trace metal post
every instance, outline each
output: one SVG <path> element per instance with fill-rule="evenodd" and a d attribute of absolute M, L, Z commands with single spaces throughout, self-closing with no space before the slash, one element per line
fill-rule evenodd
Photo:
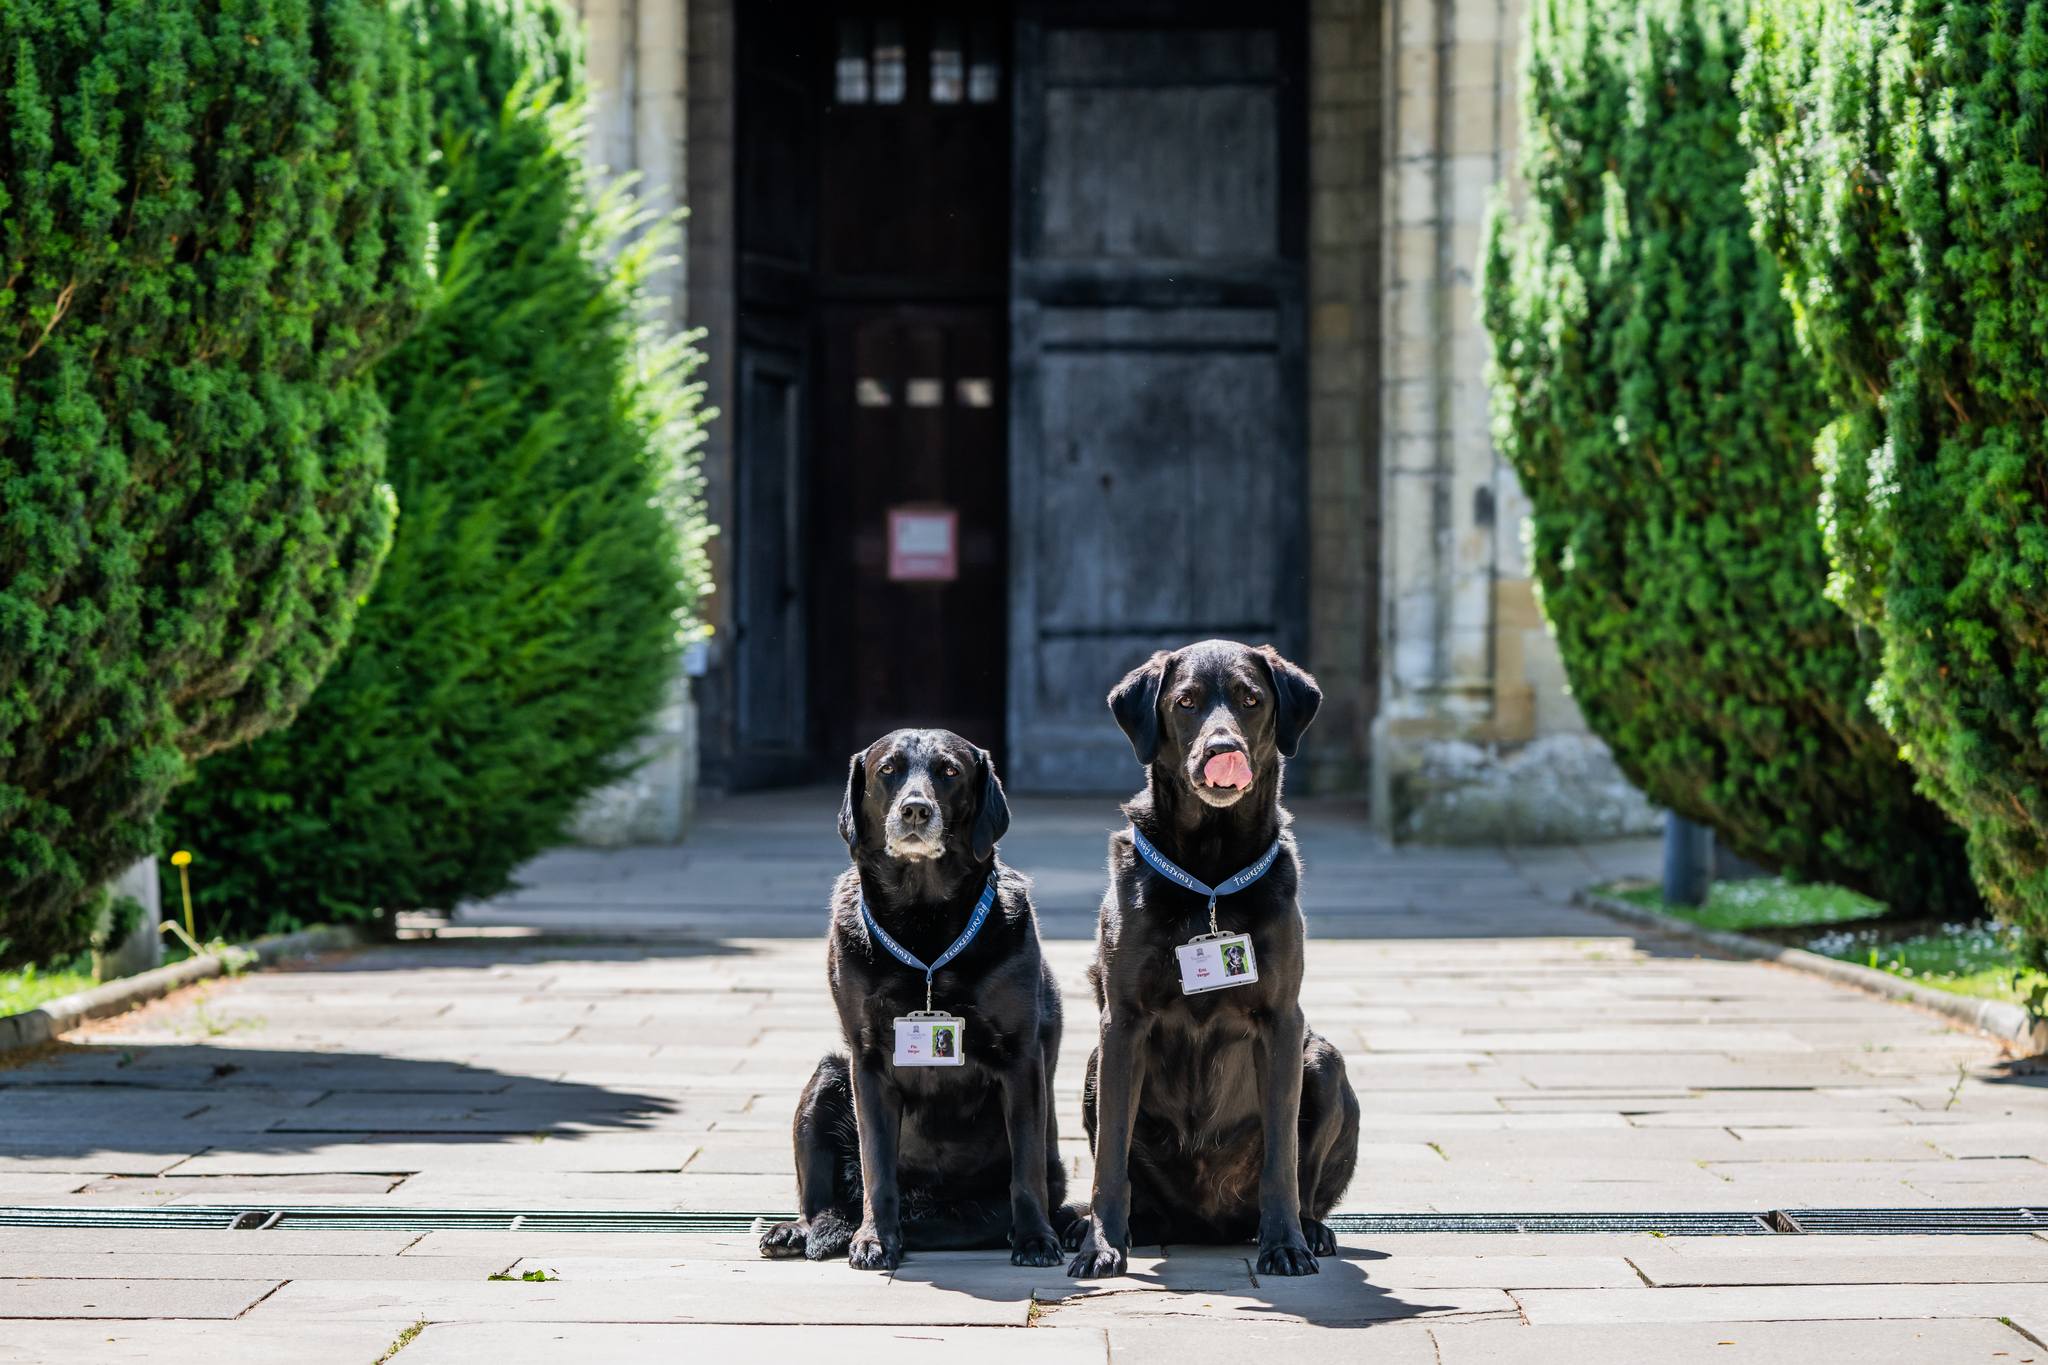
<path fill-rule="evenodd" d="M 1675 813 L 1667 813 L 1663 849 L 1663 897 L 1668 904 L 1696 906 L 1704 903 L 1708 893 L 1714 856 L 1712 828 L 1691 821 Z"/>

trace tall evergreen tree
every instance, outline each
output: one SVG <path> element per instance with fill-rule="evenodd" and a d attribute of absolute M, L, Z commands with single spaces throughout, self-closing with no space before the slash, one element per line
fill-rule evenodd
<path fill-rule="evenodd" d="M 86 940 L 105 879 L 156 845 L 156 814 L 190 758 L 258 734 L 292 714 L 340 647 L 390 537 L 391 499 L 383 487 L 385 407 L 366 370 L 409 326 L 425 281 L 424 106 L 387 10 L 369 0 L 44 0 L 0 4 L 0 724 L 0 966 L 62 957 Z"/>
<path fill-rule="evenodd" d="M 1829 569 L 1814 514 L 1820 485 L 1808 452 L 1829 411 L 1811 368 L 1799 355 L 1775 264 L 1753 241 L 1743 185 L 1752 163 L 1740 137 L 1734 79 L 1742 54 L 1742 0 L 1536 0 L 1524 74 L 1522 164 L 1530 201 L 1525 224 L 1494 218 L 1483 280 L 1498 437 L 1532 503 L 1530 554 L 1578 704 L 1629 776 L 1655 801 L 1716 829 L 1739 854 L 1800 877 L 1838 881 L 1896 905 L 1954 912 L 1976 904 L 1956 831 L 1913 790 L 1913 775 L 1865 701 L 1875 670 L 1848 618 L 1822 595 Z"/>
<path fill-rule="evenodd" d="M 212 921 L 243 933 L 314 918 L 385 920 L 397 909 L 448 906 L 504 888 L 512 868 L 556 840 L 581 797 L 624 772 L 623 755 L 674 683 L 680 638 L 705 579 L 702 520 L 694 499 L 699 389 L 686 381 L 697 353 L 654 321 L 646 280 L 672 236 L 641 223 L 629 196 L 600 193 L 582 154 L 584 95 L 575 19 L 550 0 L 407 0 L 400 8 L 417 41 L 431 94 L 441 256 L 424 324 L 377 372 L 392 413 L 391 474 L 402 510 L 395 544 L 348 649 L 290 729 L 209 761 L 177 798 L 171 828 L 205 863 L 198 896 Z"/>
<path fill-rule="evenodd" d="M 1882 641 L 1883 675 L 1874 702 L 1935 800 L 1966 830 L 1974 873 L 1991 905 L 2033 934 L 2036 959 L 2048 959 L 2048 426 L 2048 5 L 2022 0 L 1802 0 L 1761 10 L 1744 82 L 1758 167 L 1751 191 L 1762 234 L 1784 261 L 1804 340 L 1841 414 L 1821 444 L 1838 596 Z"/>

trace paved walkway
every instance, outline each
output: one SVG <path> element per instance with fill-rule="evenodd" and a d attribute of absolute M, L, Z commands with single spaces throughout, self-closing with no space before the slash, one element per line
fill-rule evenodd
<path fill-rule="evenodd" d="M 841 1361 L 1043 1363 L 1251 1358 L 1253 1351 L 1295 1362 L 1966 1361 L 2048 1363 L 2048 1238 L 1928 1238 L 1459 1235 L 1352 1236 L 1310 1281 L 1257 1280 L 1236 1249 L 1142 1248 L 1127 1279 L 1085 1286 L 990 1255 L 915 1255 L 892 1277 L 756 1259 L 750 1237 L 513 1232 L 182 1232 L 0 1230 L 0 1362 L 190 1359 L 369 1365 L 422 1322 L 399 1361 L 751 1360 L 828 1353 Z M 793 1204 L 787 1129 L 795 1093 L 834 1031 L 821 983 L 822 892 L 845 856 L 832 831 L 836 794 L 816 791 L 726 801 L 683 849 L 550 854 L 530 870 L 527 890 L 460 914 L 447 937 L 203 986 L 0 1067 L 0 1203 L 398 1205 L 420 1207 L 754 1210 Z M 1510 852 L 1385 849 L 1345 807 L 1301 809 L 1312 942 L 1306 1001 L 1311 1022 L 1343 1048 L 1366 1111 L 1360 1166 L 1346 1211 L 1648 1211 L 2048 1202 L 2048 1083 L 1925 1013 L 1771 966 L 1703 959 L 1566 903 L 1579 883 L 1655 866 L 1648 845 Z M 1036 878 L 1053 960 L 1069 990 L 1070 1027 L 1056 1085 L 1076 1188 L 1088 1184 L 1077 1092 L 1093 1022 L 1082 983 L 1112 808 L 1103 802 L 1025 801 L 1004 854 Z"/>

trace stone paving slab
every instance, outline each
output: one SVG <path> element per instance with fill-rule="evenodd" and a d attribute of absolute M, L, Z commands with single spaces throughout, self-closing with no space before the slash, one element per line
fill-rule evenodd
<path fill-rule="evenodd" d="M 410 1322 L 394 1316 L 384 1321 L 324 1324 L 318 1334 L 308 1334 L 299 1325 L 266 1326 L 245 1321 L 9 1321 L 0 1336 L 0 1365 L 161 1365 L 165 1362 L 203 1361 L 209 1365 L 367 1365 L 380 1359 Z"/>
<path fill-rule="evenodd" d="M 1913 1245 L 1895 1248 L 1835 1247 L 1828 1236 L 1792 1239 L 1798 1246 L 1769 1245 L 1747 1256 L 1731 1254 L 1699 1256 L 1681 1247 L 1657 1247 L 1634 1253 L 1628 1261 L 1652 1286 L 1685 1286 L 1997 1283 L 2048 1284 L 2048 1243 L 2017 1238 L 1896 1238 Z M 1866 1244 L 1884 1239 L 1856 1238 Z"/>
<path fill-rule="evenodd" d="M 849 1270 L 844 1264 L 711 1262 L 686 1279 L 540 1283 L 513 1281 L 400 1285 L 385 1281 L 297 1281 L 284 1285 L 252 1310 L 251 1319 L 267 1322 L 293 1321 L 311 1324 L 388 1319 L 393 1312 L 433 1322 L 542 1323 L 553 1322 L 645 1322 L 813 1325 L 860 1324 L 1026 1326 L 1032 1310 L 1029 1285 L 1003 1298 Z"/>
<path fill-rule="evenodd" d="M 1581 1326 L 1487 1323 L 1432 1328 L 1437 1365 L 1582 1365 L 1595 1361 L 1654 1362 L 1658 1365 L 1814 1365 L 1818 1362 L 1853 1362 L 1857 1365 L 2031 1365 L 2048 1360 L 2048 1350 L 1994 1319 L 1934 1321 L 1726 1322 Z"/>
<path fill-rule="evenodd" d="M 557 1365 L 564 1361 L 601 1361 L 609 1365 L 674 1365 L 677 1361 L 732 1362 L 807 1360 L 826 1353 L 836 1365 L 1107 1365 L 1110 1348 L 1101 1330 L 1015 1329 L 960 1327 L 907 1329 L 869 1326 L 836 1326 L 822 1343 L 818 1333 L 799 1327 L 706 1325 L 584 1324 L 574 1325 L 432 1324 L 405 1350 L 403 1365 L 470 1365 L 485 1359 L 496 1365 Z"/>
<path fill-rule="evenodd" d="M 2048 1315 L 2048 1282 L 2014 1284 L 1929 1284 L 1771 1285 L 1728 1287 L 1654 1287 L 1601 1290 L 1528 1290 L 1515 1296 L 1530 1324 L 1581 1323 L 1775 1322 L 1801 1320 L 2024 1317 L 2039 1320 Z"/>
<path fill-rule="evenodd" d="M 1075 1296 L 1044 1305 L 1042 1320 L 1057 1327 L 1107 1325 L 1132 1319 L 1185 1318 L 1225 1321 L 1298 1321 L 1329 1328 L 1452 1318 L 1517 1317 L 1516 1301 L 1497 1288 L 1384 1289 L 1368 1284 L 1359 1266 L 1341 1260 L 1325 1259 L 1320 1274 L 1292 1279 L 1268 1277 L 1245 1291 L 1176 1293 L 1158 1289 Z M 1569 1292 L 1595 1294 L 1608 1291 L 1586 1290 Z"/>
<path fill-rule="evenodd" d="M 197 1280 L 157 1278 L 0 1278 L 0 1319 L 107 1318 L 152 1319 L 156 1318 L 235 1319 L 281 1286 L 276 1278 Z"/>
<path fill-rule="evenodd" d="M 758 1262 L 758 1238 L 752 1234 L 722 1235 L 621 1232 L 598 1232 L 437 1230 L 421 1234 L 401 1253 L 406 1257 L 435 1255 L 528 1258 L 540 1261 L 590 1259 L 637 1260 L 684 1264 L 710 1260 Z"/>
<path fill-rule="evenodd" d="M 245 1254 L 253 1250 L 280 1256 L 397 1256 L 411 1248 L 419 1251 L 427 1236 L 413 1231 L 342 1231 L 274 1229 L 260 1233 L 242 1230 L 144 1228 L 0 1227 L 0 1256 L 19 1256 L 38 1252 L 56 1256 L 81 1255 L 119 1255 L 212 1257 Z M 446 1255 L 474 1255 L 486 1249 L 451 1247 Z"/>
<path fill-rule="evenodd" d="M 528 870 L 529 888 L 460 916 L 464 931 L 597 930 L 603 942 L 497 938 L 399 945 L 214 983 L 79 1031 L 48 1053 L 0 1073 L 0 1202 L 758 1209 L 793 1203 L 788 1128 L 798 1090 L 837 1032 L 822 986 L 822 895 L 845 858 L 832 829 L 836 791 L 743 796 L 713 807 L 684 848 L 552 854 Z M 216 1303 L 234 1322 L 22 1322 L 36 1359 L 146 1358 L 151 1329 L 163 1358 L 184 1358 L 204 1325 L 209 1361 L 344 1359 L 277 1343 L 347 1340 L 367 1365 L 410 1323 L 430 1324 L 397 1365 L 412 1359 L 717 1359 L 828 1352 L 854 1360 L 1078 1351 L 1077 1360 L 1468 1361 L 1765 1360 L 1902 1359 L 2028 1359 L 2035 1345 L 1994 1317 L 2048 1329 L 2042 1239 L 1447 1235 L 1348 1236 L 1318 1277 L 1260 1282 L 1244 1248 L 1142 1250 L 1128 1278 L 1087 1284 L 1009 1265 L 1003 1253 L 913 1254 L 893 1277 L 757 1258 L 753 1237 L 485 1232 L 185 1233 L 0 1229 L 0 1265 L 43 1296 L 148 1279 L 128 1301 L 169 1315 L 181 1292 L 246 1282 L 269 1296 Z M 1638 1211 L 2048 1200 L 2048 1076 L 2006 1062 L 1991 1043 L 1911 1009 L 1778 967 L 1706 958 L 1563 902 L 1586 879 L 1656 867 L 1654 843 L 1623 850 L 1390 850 L 1365 834 L 1353 809 L 1303 803 L 1311 933 L 1304 1010 L 1340 1048 L 1364 1106 L 1360 1168 L 1342 1207 L 1386 1211 Z M 1068 1027 L 1052 1088 L 1073 1188 L 1090 1180 L 1078 1095 L 1094 1028 L 1086 984 L 1109 804 L 1019 799 L 1006 857 L 1037 878 L 1048 957 L 1067 996 Z M 488 1267 L 558 1274 L 547 1284 L 487 1281 Z M 1862 1319 L 1902 1309 L 1936 1316 L 1895 1322 Z"/>
<path fill-rule="evenodd" d="M 60 1253 L 37 1248 L 0 1253 L 0 1279 L 68 1280 L 123 1279 L 158 1281 L 281 1280 L 330 1279 L 361 1280 L 475 1281 L 507 1270 L 512 1261 L 476 1257 L 434 1256 L 405 1257 L 370 1252 L 354 1255 L 293 1255 L 267 1250 L 230 1254 L 195 1255 L 172 1247 L 158 1253 Z"/>
<path fill-rule="evenodd" d="M 1461 1330 L 1409 1321 L 1323 1326 L 1274 1317 L 1243 1321 L 1204 1316 L 1179 1319 L 1160 1317 L 1124 1319 L 1107 1329 L 1115 1365 L 1188 1365 L 1192 1362 L 1212 1361 L 1251 1365 L 1436 1365 L 1439 1358 L 1435 1337 L 1440 1331 Z M 1506 1353 L 1495 1360 L 1520 1365 L 1519 1358 Z"/>

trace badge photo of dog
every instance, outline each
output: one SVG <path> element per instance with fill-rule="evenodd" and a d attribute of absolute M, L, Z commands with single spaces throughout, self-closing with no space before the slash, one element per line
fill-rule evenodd
<path fill-rule="evenodd" d="M 1050 1096 L 1063 1023 L 1056 980 L 1043 958 L 1028 883 L 998 860 L 995 846 L 1010 824 L 1007 800 L 988 753 L 947 730 L 898 730 L 852 757 L 839 826 L 854 861 L 832 889 L 827 979 L 849 1054 L 825 1056 L 801 1095 L 793 1125 L 800 1217 L 768 1228 L 760 1242 L 763 1255 L 821 1260 L 845 1254 L 857 1269 L 894 1269 L 907 1250 L 1010 1248 L 1013 1264 L 1049 1267 L 1064 1257 L 1049 1215 L 1066 1193 Z M 895 1020 L 927 1006 L 927 964 L 931 964 L 930 1006 L 963 1020 L 948 1049 L 962 1052 L 958 1066 L 908 1066 L 894 1063 Z M 979 928 L 965 938 L 992 878 L 995 895 Z M 889 950 L 890 943 L 917 962 L 914 968 Z"/>
<path fill-rule="evenodd" d="M 1099 917 L 1097 958 L 1090 971 L 1099 1010 L 1099 1040 L 1084 1081 L 1084 1119 L 1095 1158 L 1093 1208 L 1069 1230 L 1072 1277 L 1122 1274 L 1132 1243 L 1240 1243 L 1257 1237 L 1257 1274 L 1310 1275 L 1337 1246 L 1324 1221 L 1351 1179 L 1358 1154 L 1359 1108 L 1338 1049 L 1307 1029 L 1299 1000 L 1305 956 L 1305 923 L 1298 899 L 1300 864 L 1281 798 L 1282 768 L 1321 703 L 1313 678 L 1272 649 L 1213 640 L 1158 654 L 1124 678 L 1109 696 L 1111 710 L 1147 770 L 1146 788 L 1123 807 L 1131 827 L 1110 836 L 1110 882 Z M 1257 980 L 1184 995 L 1175 948 L 1217 928 L 1250 937 Z M 1182 874 L 1169 877 L 1151 857 Z"/>

